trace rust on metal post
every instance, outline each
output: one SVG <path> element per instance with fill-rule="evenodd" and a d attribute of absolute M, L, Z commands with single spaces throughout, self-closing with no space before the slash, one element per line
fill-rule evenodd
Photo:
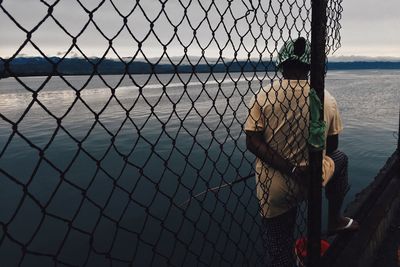
<path fill-rule="evenodd" d="M 307 249 L 308 253 L 307 262 L 307 267 L 314 267 L 319 266 L 320 260 L 320 251 L 321 247 L 320 243 L 321 229 L 322 185 L 321 181 L 322 173 L 322 151 L 314 151 L 310 149 L 309 155 L 310 173 L 310 182 L 308 194 L 308 236 Z M 310 77 L 311 87 L 315 89 L 321 101 L 322 105 L 321 115 L 320 119 L 323 120 L 323 109 L 325 69 L 325 63 L 326 57 L 325 53 L 326 37 L 326 19 L 327 0 L 312 0 L 312 20 L 311 41 L 312 45 L 311 52 L 311 70 Z"/>

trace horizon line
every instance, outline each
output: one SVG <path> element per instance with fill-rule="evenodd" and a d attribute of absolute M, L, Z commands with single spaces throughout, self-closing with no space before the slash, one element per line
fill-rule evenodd
<path fill-rule="evenodd" d="M 328 62 L 400 62 L 400 57 L 396 56 L 374 56 L 352 55 L 337 55 L 333 56 L 327 56 Z M 260 60 L 260 58 L 256 57 L 246 58 L 248 57 L 239 58 L 217 57 L 209 57 L 190 55 L 186 55 L 180 56 L 172 55 L 168 56 L 171 60 L 175 60 L 180 59 L 187 60 L 187 58 L 194 60 L 200 60 L 220 61 L 221 59 L 242 61 L 247 60 Z M 30 55 L 23 54 L 15 56 L 15 59 L 20 58 L 45 58 L 41 55 Z M 166 60 L 167 62 L 168 58 L 164 56 L 162 57 L 145 57 L 150 61 L 156 60 L 161 62 Z M 82 56 L 71 55 L 64 58 L 73 59 L 86 59 Z M 59 55 L 46 55 L 47 58 L 63 58 L 63 56 Z M 105 57 L 103 59 L 114 60 L 121 60 L 117 57 Z M 92 59 L 99 59 L 104 57 L 95 56 L 87 56 L 87 58 Z M 266 57 L 261 60 L 266 60 L 275 61 L 275 57 L 271 58 Z M 142 60 L 146 61 L 144 56 L 140 57 L 136 57 L 135 59 Z M 11 57 L 4 57 L 0 56 L 0 59 L 3 61 L 8 59 Z M 121 59 L 131 59 L 134 57 L 125 56 Z"/>

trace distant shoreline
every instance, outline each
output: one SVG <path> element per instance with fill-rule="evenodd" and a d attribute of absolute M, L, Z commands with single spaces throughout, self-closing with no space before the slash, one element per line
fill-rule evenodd
<path fill-rule="evenodd" d="M 170 63 L 168 64 L 164 63 L 154 64 L 143 61 L 124 62 L 111 59 L 106 59 L 92 58 L 88 59 L 80 58 L 69 58 L 61 59 L 57 57 L 52 57 L 47 59 L 39 57 L 20 57 L 9 61 L 7 71 L 5 66 L 6 62 L 3 58 L 0 62 L 0 78 L 15 77 L 54 76 L 61 75 L 65 76 L 98 74 L 103 75 L 142 74 L 200 73 L 223 73 L 246 72 L 256 72 L 275 71 L 276 67 L 274 61 L 248 60 L 234 60 L 220 59 L 214 62 L 191 65 L 186 62 L 180 64 Z M 352 62 L 328 62 L 327 67 L 328 70 L 371 70 L 375 69 L 382 70 L 391 70 L 400 69 L 400 61 L 356 61 Z"/>

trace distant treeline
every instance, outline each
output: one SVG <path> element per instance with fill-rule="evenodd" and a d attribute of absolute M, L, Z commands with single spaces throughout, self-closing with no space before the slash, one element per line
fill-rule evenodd
<path fill-rule="evenodd" d="M 400 69 L 400 62 L 394 61 L 395 62 L 387 61 L 357 61 L 353 62 L 328 62 L 328 70 L 342 70 L 373 69 Z"/>
<path fill-rule="evenodd" d="M 234 61 L 222 63 L 199 64 L 194 66 L 187 64 L 182 64 L 178 65 L 161 63 L 159 64 L 153 64 L 141 61 L 137 61 L 125 63 L 117 60 L 109 59 L 90 58 L 89 60 L 81 58 L 67 58 L 61 59 L 57 57 L 52 57 L 48 59 L 37 57 L 20 57 L 14 59 L 8 63 L 8 68 L 5 68 L 5 61 L 0 60 L 0 77 L 15 76 L 34 76 L 55 75 L 59 74 L 64 75 L 89 75 L 94 73 L 104 74 L 102 75 L 127 73 L 134 74 L 161 73 L 190 73 L 195 72 L 199 73 L 222 72 L 240 72 L 267 71 L 275 70 L 275 64 L 272 62 L 238 61 Z"/>
<path fill-rule="evenodd" d="M 17 76 L 29 76 L 66 75 L 89 75 L 98 73 L 103 75 L 128 73 L 133 74 L 162 73 L 190 73 L 194 72 L 198 73 L 239 72 L 250 72 L 275 71 L 276 67 L 273 61 L 258 61 L 254 60 L 232 61 L 227 60 L 224 62 L 220 61 L 208 64 L 202 63 L 193 66 L 189 64 L 177 64 L 167 63 L 153 64 L 142 61 L 124 62 L 112 59 L 106 59 L 92 58 L 88 59 L 80 58 L 67 58 L 61 59 L 58 57 L 52 57 L 47 59 L 40 57 L 19 57 L 9 61 L 0 58 L 0 77 Z M 329 62 L 327 68 L 330 70 L 371 69 L 400 69 L 400 62 L 388 62 L 384 61 L 378 62 L 373 62 L 365 61 L 363 62 Z M 7 68 L 4 64 L 8 64 Z"/>

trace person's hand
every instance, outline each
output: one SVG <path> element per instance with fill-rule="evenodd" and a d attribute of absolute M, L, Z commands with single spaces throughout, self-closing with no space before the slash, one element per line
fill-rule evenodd
<path fill-rule="evenodd" d="M 307 189 L 309 182 L 309 167 L 307 166 L 297 166 L 294 171 L 292 177 L 293 175 L 293 179 L 294 179 L 301 185 L 306 187 Z"/>

